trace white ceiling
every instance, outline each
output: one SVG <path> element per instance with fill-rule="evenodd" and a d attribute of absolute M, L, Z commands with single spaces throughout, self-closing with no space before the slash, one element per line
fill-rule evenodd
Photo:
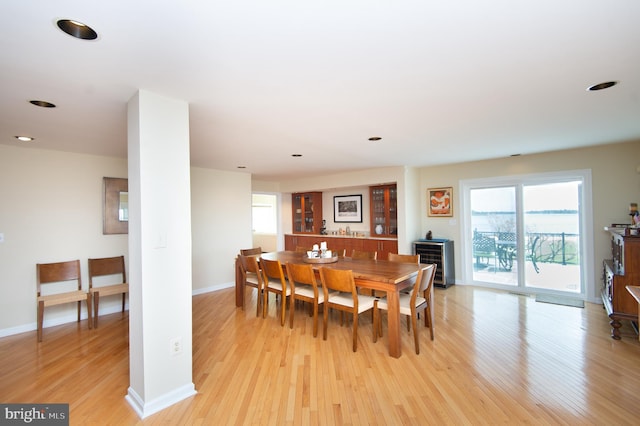
<path fill-rule="evenodd" d="M 236 171 L 241 164 L 258 179 L 272 180 L 383 166 L 423 166 L 500 157 L 640 139 L 640 2 L 636 0 L 513 0 L 405 1 L 355 0 L 203 1 L 115 0 L 95 1 L 1 0 L 0 9 L 0 143 L 121 157 L 126 157 L 126 103 L 140 88 L 190 103 L 191 157 L 194 166 Z M 85 22 L 100 34 L 96 41 L 81 41 L 59 31 L 55 21 L 64 18 Z M 610 80 L 620 81 L 616 87 L 598 92 L 587 92 L 587 86 Z M 28 103 L 32 98 L 56 103 L 56 109 L 38 108 Z M 13 136 L 25 134 L 37 139 L 27 144 L 18 142 Z M 378 142 L 367 141 L 372 135 L 384 138 Z"/>

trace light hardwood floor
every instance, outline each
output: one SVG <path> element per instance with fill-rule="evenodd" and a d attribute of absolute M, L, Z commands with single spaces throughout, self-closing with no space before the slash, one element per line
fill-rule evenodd
<path fill-rule="evenodd" d="M 628 322 L 622 326 L 622 341 L 611 340 L 607 316 L 600 305 L 587 304 L 585 309 L 539 303 L 529 297 L 463 286 L 435 290 L 435 341 L 430 341 L 428 330 L 421 328 L 421 355 L 414 354 L 412 334 L 403 331 L 403 357 L 394 360 L 387 355 L 386 336 L 373 344 L 370 314 L 361 316 L 357 353 L 351 352 L 351 326 L 339 326 L 338 315 L 331 317 L 327 341 L 312 336 L 312 319 L 298 306 L 293 330 L 279 325 L 272 300 L 268 319 L 255 318 L 255 290 L 245 311 L 235 308 L 233 288 L 193 297 L 193 379 L 198 394 L 141 421 L 124 399 L 129 383 L 128 360 L 128 317 L 119 313 L 101 317 L 99 329 L 88 330 L 86 322 L 44 329 L 44 341 L 38 345 L 35 331 L 0 339 L 0 402 L 40 403 L 69 402 L 71 425 L 105 425 L 316 424 L 578 424 L 613 425 L 638 424 L 640 417 L 640 344 Z"/>

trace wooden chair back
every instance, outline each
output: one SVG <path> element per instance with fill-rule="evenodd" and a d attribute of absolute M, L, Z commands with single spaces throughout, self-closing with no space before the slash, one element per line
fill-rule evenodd
<path fill-rule="evenodd" d="M 116 257 L 88 259 L 89 277 L 89 288 L 93 288 L 93 282 L 95 277 L 113 275 L 120 275 L 120 283 L 127 283 L 127 281 L 124 256 L 118 256 Z"/>
<path fill-rule="evenodd" d="M 325 298 L 328 298 L 328 290 L 334 290 L 343 293 L 351 293 L 354 299 L 354 303 L 357 308 L 357 293 L 352 270 L 343 270 L 321 267 L 319 269 L 323 290 L 325 294 Z"/>
<path fill-rule="evenodd" d="M 390 261 L 402 263 L 408 263 L 419 264 L 420 262 L 420 255 L 397 254 L 395 253 L 388 253 L 388 260 Z"/>
<path fill-rule="evenodd" d="M 362 251 L 354 249 L 351 254 L 351 258 L 354 259 L 363 259 L 376 260 L 377 258 L 377 251 Z"/>
<path fill-rule="evenodd" d="M 262 254 L 262 251 L 261 247 L 255 247 L 253 248 L 245 249 L 241 249 L 240 252 L 241 255 L 247 256 L 254 255 L 258 255 Z"/>
<path fill-rule="evenodd" d="M 38 297 L 42 296 L 42 285 L 45 284 L 75 280 L 77 283 L 77 290 L 82 290 L 82 285 L 80 263 L 79 259 L 71 261 L 43 264 L 37 264 L 37 295 Z"/>
<path fill-rule="evenodd" d="M 318 305 L 324 302 L 324 295 L 322 291 L 319 292 L 317 283 L 312 265 L 308 264 L 298 264 L 287 262 L 286 265 L 287 276 L 291 290 L 290 317 L 290 328 L 293 328 L 293 320 L 296 300 L 302 300 L 312 304 L 313 312 L 313 336 L 317 337 L 318 319 Z"/>
<path fill-rule="evenodd" d="M 268 293 L 273 292 L 282 297 L 281 306 L 281 325 L 284 326 L 285 318 L 285 314 L 286 300 L 291 293 L 290 286 L 287 285 L 287 281 L 285 277 L 281 262 L 278 260 L 271 260 L 260 258 L 260 265 L 263 275 L 264 294 L 263 301 L 263 317 L 266 317 L 268 301 Z"/>
<path fill-rule="evenodd" d="M 260 268 L 257 256 L 253 255 L 244 255 L 240 254 L 238 257 L 239 261 L 243 284 L 245 286 L 253 287 L 257 289 L 256 312 L 256 316 L 259 316 L 260 307 L 262 303 L 263 281 L 263 277 Z M 244 309 L 244 296 L 243 298 L 243 311 Z"/>

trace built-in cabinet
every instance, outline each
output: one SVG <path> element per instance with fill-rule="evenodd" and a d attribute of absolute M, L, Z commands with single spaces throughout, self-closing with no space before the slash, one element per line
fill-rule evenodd
<path fill-rule="evenodd" d="M 328 249 L 338 252 L 345 250 L 348 257 L 353 250 L 366 251 L 377 251 L 377 259 L 386 260 L 389 252 L 398 253 L 398 245 L 397 240 L 387 239 L 362 238 L 344 237 L 336 237 L 321 235 L 285 235 L 285 250 L 295 251 L 298 247 L 310 248 L 314 245 L 326 240 Z"/>
<path fill-rule="evenodd" d="M 454 247 L 452 240 L 444 239 L 435 239 L 431 240 L 421 240 L 414 242 L 414 254 L 420 255 L 420 263 L 429 264 L 437 264 L 434 281 L 434 285 L 445 288 L 455 283 Z"/>
<path fill-rule="evenodd" d="M 610 230 L 611 236 L 611 249 L 612 259 L 603 260 L 603 285 L 601 294 L 604 306 L 610 319 L 611 335 L 614 339 L 620 339 L 619 329 L 622 325 L 621 320 L 638 321 L 638 304 L 625 287 L 629 285 L 640 285 L 640 236 L 624 236 L 624 230 Z"/>
<path fill-rule="evenodd" d="M 397 184 L 370 186 L 370 232 L 372 237 L 391 238 L 397 238 L 398 229 L 397 218 Z"/>
<path fill-rule="evenodd" d="M 309 192 L 305 193 L 296 193 L 292 194 L 292 221 L 294 234 L 318 234 L 322 225 L 322 192 Z"/>

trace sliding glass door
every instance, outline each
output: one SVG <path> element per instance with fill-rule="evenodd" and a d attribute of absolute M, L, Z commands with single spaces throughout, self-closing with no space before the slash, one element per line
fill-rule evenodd
<path fill-rule="evenodd" d="M 499 178 L 491 180 L 465 181 L 462 186 L 464 201 L 464 232 L 469 243 L 465 245 L 466 277 L 474 283 L 499 288 L 516 288 L 524 292 L 543 292 L 571 294 L 584 294 L 582 258 L 584 244 L 582 236 L 584 210 L 582 201 L 584 194 L 583 177 L 580 173 L 564 175 L 542 175 L 519 177 Z"/>

